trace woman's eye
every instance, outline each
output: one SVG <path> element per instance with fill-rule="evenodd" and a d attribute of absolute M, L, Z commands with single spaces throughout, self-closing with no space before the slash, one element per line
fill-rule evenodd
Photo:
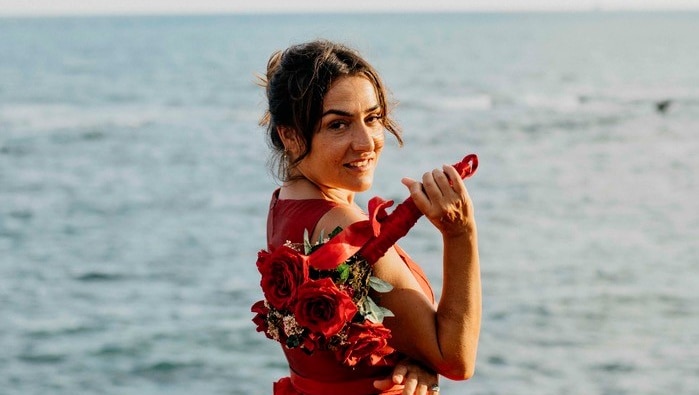
<path fill-rule="evenodd" d="M 346 125 L 346 123 L 341 121 L 335 121 L 328 124 L 329 129 L 334 130 L 339 130 L 345 127 Z"/>
<path fill-rule="evenodd" d="M 379 114 L 375 114 L 371 115 L 367 118 L 366 122 L 370 124 L 372 123 L 379 122 L 383 119 L 382 118 Z"/>

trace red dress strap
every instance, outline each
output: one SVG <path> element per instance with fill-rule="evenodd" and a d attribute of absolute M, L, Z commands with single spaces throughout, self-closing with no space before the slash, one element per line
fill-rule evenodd
<path fill-rule="evenodd" d="M 268 249 L 273 249 L 284 244 L 288 241 L 295 243 L 302 242 L 304 231 L 308 230 L 309 236 L 314 232 L 317 223 L 323 215 L 333 208 L 340 205 L 334 202 L 323 199 L 307 199 L 301 200 L 283 199 L 279 199 L 279 188 L 273 193 L 270 205 L 267 222 L 267 239 Z M 326 234 L 334 229 L 326 229 Z"/>
<path fill-rule="evenodd" d="M 421 267 L 397 244 L 395 244 L 394 247 L 399 255 L 410 270 L 416 280 L 417 281 L 426 297 L 433 303 L 435 302 L 434 292 L 431 286 L 427 277 Z"/>

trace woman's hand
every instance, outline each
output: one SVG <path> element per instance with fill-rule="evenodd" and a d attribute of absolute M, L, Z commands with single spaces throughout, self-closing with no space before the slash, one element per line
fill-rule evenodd
<path fill-rule="evenodd" d="M 395 385 L 404 384 L 403 395 L 439 395 L 439 375 L 426 368 L 410 358 L 404 358 L 395 367 L 391 376 L 384 379 L 374 381 L 374 387 L 382 391 L 390 388 Z"/>
<path fill-rule="evenodd" d="M 412 198 L 416 205 L 443 235 L 447 237 L 460 236 L 471 231 L 475 228 L 472 204 L 463 181 L 453 166 L 444 165 L 442 169 L 436 169 L 423 175 L 421 183 L 409 178 L 403 178 L 402 183 L 408 187 Z"/>
<path fill-rule="evenodd" d="M 431 371 L 409 358 L 404 358 L 395 366 L 392 376 L 381 380 L 377 380 L 373 383 L 376 389 L 383 390 L 389 389 L 394 385 L 404 384 L 404 388 L 402 395 L 439 395 L 439 375 Z"/>

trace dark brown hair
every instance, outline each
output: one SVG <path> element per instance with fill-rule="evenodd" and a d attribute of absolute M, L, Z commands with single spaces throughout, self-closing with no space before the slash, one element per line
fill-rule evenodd
<path fill-rule="evenodd" d="M 312 137 L 318 129 L 325 96 L 333 83 L 339 78 L 347 76 L 364 76 L 374 85 L 383 116 L 382 123 L 385 129 L 395 136 L 402 146 L 401 129 L 389 115 L 389 107 L 386 90 L 376 70 L 354 50 L 343 45 L 325 40 L 319 40 L 292 46 L 285 50 L 273 53 L 268 62 L 266 75 L 261 78 L 261 84 L 265 89 L 268 102 L 268 108 L 259 124 L 267 127 L 268 142 L 272 151 L 270 161 L 271 167 L 276 167 L 276 175 L 281 181 L 289 180 L 289 171 L 310 153 Z M 302 146 L 302 153 L 292 162 L 285 158 L 284 146 L 278 132 L 278 127 L 287 127 L 295 132 Z"/>

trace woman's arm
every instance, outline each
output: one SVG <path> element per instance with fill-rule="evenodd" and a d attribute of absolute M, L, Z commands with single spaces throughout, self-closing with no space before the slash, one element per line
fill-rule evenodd
<path fill-rule="evenodd" d="M 391 278 L 401 291 L 382 300 L 389 309 L 399 309 L 393 327 L 397 348 L 423 361 L 438 372 L 452 379 L 469 379 L 474 373 L 481 318 L 481 287 L 476 225 L 471 201 L 464 184 L 452 166 L 445 166 L 440 170 L 436 169 L 423 175 L 422 183 L 404 179 L 417 206 L 441 233 L 443 241 L 443 283 L 442 292 L 436 312 L 431 305 L 426 305 L 414 291 L 414 281 L 406 275 L 404 265 L 392 258 L 377 265 L 377 273 Z"/>
<path fill-rule="evenodd" d="M 443 240 L 443 286 L 439 303 L 436 308 L 426 297 L 411 272 L 394 249 L 390 249 L 374 266 L 375 275 L 394 285 L 393 291 L 380 295 L 379 304 L 391 310 L 396 316 L 384 319 L 384 324 L 392 330 L 391 345 L 405 354 L 422 362 L 430 369 L 451 379 L 462 380 L 470 378 L 474 371 L 481 318 L 481 290 L 476 228 L 472 205 L 464 184 L 453 167 L 447 165 L 441 170 L 435 170 L 424 175 L 421 183 L 404 179 L 417 206 L 441 233 Z M 348 207 L 331 210 L 320 222 L 317 229 L 322 227 L 329 229 L 339 225 L 343 227 L 365 218 L 355 210 Z M 454 180 L 452 186 L 448 180 Z"/>

